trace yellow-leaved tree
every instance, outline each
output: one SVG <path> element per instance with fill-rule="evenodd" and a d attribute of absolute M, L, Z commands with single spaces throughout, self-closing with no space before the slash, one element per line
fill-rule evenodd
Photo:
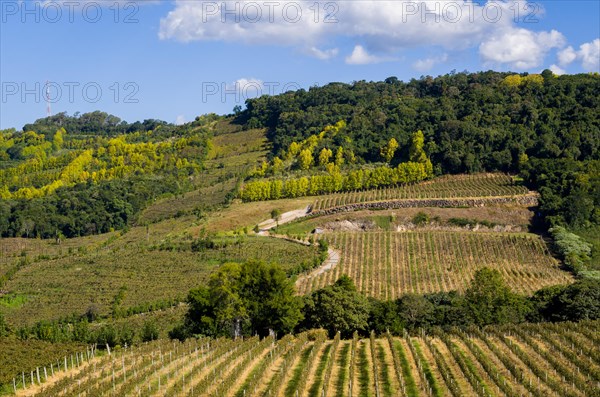
<path fill-rule="evenodd" d="M 433 177 L 433 166 L 430 160 L 426 154 L 424 150 L 424 136 L 423 131 L 419 130 L 412 135 L 411 141 L 411 145 L 409 151 L 409 158 L 410 162 L 419 163 L 424 165 L 424 169 L 427 177 Z"/>
<path fill-rule="evenodd" d="M 311 150 L 307 149 L 305 149 L 300 152 L 298 159 L 300 169 L 304 170 L 308 170 L 314 162 L 314 158 Z"/>
<path fill-rule="evenodd" d="M 323 148 L 320 153 L 319 156 L 319 164 L 320 166 L 324 166 L 329 163 L 330 158 L 333 156 L 333 151 L 327 148 Z"/>
<path fill-rule="evenodd" d="M 399 145 L 396 139 L 392 137 L 386 145 L 380 149 L 380 154 L 384 160 L 388 163 L 390 163 L 394 156 L 396 151 L 399 146 Z"/>
<path fill-rule="evenodd" d="M 335 165 L 340 166 L 344 164 L 344 151 L 343 147 L 339 146 L 336 152 L 335 159 Z"/>
<path fill-rule="evenodd" d="M 66 130 L 63 128 L 59 129 L 59 131 L 58 129 L 54 135 L 52 144 L 54 152 L 55 151 L 57 151 L 61 149 L 63 145 L 64 141 L 64 135 L 66 134 Z"/>

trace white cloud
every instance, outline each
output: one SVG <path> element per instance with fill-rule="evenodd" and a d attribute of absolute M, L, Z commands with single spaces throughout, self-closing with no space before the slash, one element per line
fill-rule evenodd
<path fill-rule="evenodd" d="M 591 42 L 582 44 L 577 52 L 570 46 L 561 51 L 557 55 L 560 66 L 565 67 L 577 60 L 581 61 L 583 69 L 589 71 L 600 71 L 600 37 Z"/>
<path fill-rule="evenodd" d="M 600 37 L 592 42 L 581 45 L 578 55 L 581 59 L 583 68 L 588 71 L 600 71 Z"/>
<path fill-rule="evenodd" d="M 175 124 L 178 125 L 182 125 L 186 123 L 186 120 L 184 115 L 178 115 L 176 118 Z"/>
<path fill-rule="evenodd" d="M 262 80 L 255 78 L 241 78 L 230 84 L 227 84 L 225 88 L 227 92 L 231 93 L 235 93 L 236 97 L 244 100 L 250 98 L 258 97 L 269 92 L 266 86 L 265 88 L 265 84 Z"/>
<path fill-rule="evenodd" d="M 514 68 L 524 70 L 541 66 L 547 53 L 553 48 L 560 48 L 564 46 L 566 41 L 563 35 L 559 32 L 555 30 L 548 32 L 541 32 L 537 33 L 524 29 L 516 29 L 511 27 L 494 35 L 482 42 L 479 48 L 480 54 L 485 64 L 507 64 Z"/>
<path fill-rule="evenodd" d="M 471 0 L 438 0 L 434 2 L 403 0 L 386 0 L 378 1 L 364 0 L 322 3 L 311 0 L 284 0 L 276 2 L 257 2 L 249 0 L 201 1 L 175 0 L 173 9 L 160 20 L 159 37 L 164 40 L 193 41 L 219 41 L 263 45 L 267 44 L 296 47 L 306 54 L 324 60 L 337 57 L 336 40 L 346 39 L 363 44 L 346 61 L 360 63 L 370 63 L 396 55 L 400 50 L 422 46 L 437 46 L 446 51 L 460 50 L 479 47 L 483 60 L 487 62 L 517 65 L 521 68 L 535 67 L 541 63 L 549 48 L 554 48 L 565 39 L 556 31 L 535 33 L 529 30 L 516 28 L 515 20 L 515 7 L 523 9 L 522 15 L 528 15 L 531 11 L 525 12 L 526 1 L 489 1 L 484 4 Z M 510 49 L 501 43 L 505 38 L 510 40 Z M 535 17 L 539 17 L 543 10 L 538 7 Z"/>
<path fill-rule="evenodd" d="M 176 0 L 174 9 L 161 19 L 159 35 L 160 39 L 173 39 L 184 42 L 197 41 L 216 41 L 239 42 L 254 44 L 300 45 L 304 43 L 316 43 L 315 37 L 322 35 L 325 29 L 325 24 L 317 23 L 306 15 L 309 6 L 300 8 L 300 2 L 291 1 L 275 2 L 260 2 L 244 0 L 240 1 L 198 1 Z"/>
<path fill-rule="evenodd" d="M 552 74 L 558 75 L 562 75 L 566 73 L 566 71 L 558 66 L 554 64 L 553 64 L 548 68 L 554 73 Z"/>
<path fill-rule="evenodd" d="M 573 62 L 577 58 L 577 54 L 573 47 L 570 46 L 558 52 L 557 56 L 558 58 L 559 65 L 563 66 L 563 67 L 567 66 Z"/>
<path fill-rule="evenodd" d="M 360 45 L 356 45 L 353 50 L 352 54 L 349 56 L 347 56 L 345 60 L 347 64 L 358 65 L 362 65 L 378 63 L 390 60 L 389 58 L 384 58 L 372 55 L 367 52 L 364 47 Z"/>
<path fill-rule="evenodd" d="M 339 48 L 336 48 L 321 50 L 316 47 L 312 46 L 314 47 L 307 48 L 305 51 L 307 54 L 321 60 L 325 60 L 333 58 L 337 56 L 339 52 Z"/>
<path fill-rule="evenodd" d="M 445 53 L 440 56 L 435 57 L 431 57 L 424 59 L 420 59 L 413 63 L 413 68 L 421 72 L 425 72 L 430 70 L 437 64 L 446 62 L 449 56 Z"/>

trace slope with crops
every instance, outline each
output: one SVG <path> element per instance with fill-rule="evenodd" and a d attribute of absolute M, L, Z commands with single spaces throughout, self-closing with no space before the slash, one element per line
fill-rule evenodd
<path fill-rule="evenodd" d="M 98 356 L 87 351 L 55 362 L 50 373 L 49 367 L 38 368 L 13 382 L 14 390 L 18 396 L 93 396 L 109 395 L 130 396 L 329 396 L 456 396 L 477 395 L 486 396 L 555 395 L 579 397 L 596 395 L 600 378 L 600 358 L 594 346 L 599 341 L 594 331 L 600 325 L 597 320 L 574 323 L 501 326 L 433 333 L 429 335 L 394 337 L 390 335 L 360 339 L 355 335 L 352 340 L 328 339 L 324 331 L 311 331 L 277 340 L 270 337 L 261 340 L 255 337 L 235 341 L 230 339 L 194 339 L 183 342 L 159 341 Z"/>
<path fill-rule="evenodd" d="M 384 232 L 380 231 L 327 233 L 321 237 L 341 252 L 340 263 L 326 271 L 306 275 L 298 279 L 296 285 L 299 293 L 307 293 L 335 282 L 343 273 L 353 278 L 362 293 L 379 298 L 394 299 L 406 293 L 422 294 L 443 291 L 464 290 L 477 270 L 485 266 L 499 270 L 515 292 L 530 294 L 545 286 L 572 282 L 572 276 L 560 269 L 559 263 L 551 256 L 545 243 L 538 235 L 520 233 L 504 233 L 437 231 Z"/>

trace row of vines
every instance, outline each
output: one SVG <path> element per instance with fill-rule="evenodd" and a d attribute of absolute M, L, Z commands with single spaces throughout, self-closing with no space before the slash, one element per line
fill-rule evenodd
<path fill-rule="evenodd" d="M 530 234 L 504 233 L 484 233 L 437 231 L 393 232 L 376 231 L 372 232 L 352 232 L 326 233 L 320 237 L 342 253 L 338 264 L 327 271 L 317 272 L 299 277 L 296 285 L 300 294 L 304 294 L 333 283 L 343 274 L 350 276 L 362 293 L 381 299 L 394 299 L 407 293 L 420 294 L 452 290 L 463 291 L 467 288 L 475 272 L 483 267 L 498 269 L 507 283 L 515 292 L 530 294 L 545 286 L 570 283 L 572 276 L 560 269 L 559 264 L 550 254 L 544 241 L 538 236 Z"/>
<path fill-rule="evenodd" d="M 79 362 L 67 362 L 68 371 L 40 379 L 34 376 L 23 383 L 15 380 L 15 394 L 20 395 L 51 396 L 261 396 L 284 397 L 307 396 L 374 396 L 382 397 L 405 396 L 571 396 L 575 397 L 596 396 L 600 386 L 600 357 L 597 350 L 598 336 L 595 331 L 600 323 L 592 322 L 549 324 L 532 324 L 439 332 L 429 335 L 394 337 L 387 335 L 360 339 L 355 335 L 352 340 L 328 339 L 323 331 L 312 331 L 295 336 L 287 336 L 277 341 L 271 337 L 260 340 L 256 337 L 237 341 L 226 339 L 213 340 L 201 339 L 183 342 L 159 341 L 97 357 L 82 355 Z"/>
<path fill-rule="evenodd" d="M 448 175 L 429 181 L 413 184 L 369 190 L 356 191 L 327 195 L 319 198 L 313 205 L 313 211 L 318 211 L 345 205 L 360 203 L 405 199 L 463 198 L 513 196 L 527 194 L 529 189 L 521 185 L 516 184 L 510 176 L 503 174 L 475 174 L 471 175 Z"/>

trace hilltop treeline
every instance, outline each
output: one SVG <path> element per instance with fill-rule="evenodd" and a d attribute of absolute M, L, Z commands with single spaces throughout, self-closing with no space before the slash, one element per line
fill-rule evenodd
<path fill-rule="evenodd" d="M 363 161 L 379 161 L 381 148 L 394 137 L 401 148 L 409 146 L 413 131 L 422 130 L 425 136 L 427 153 L 443 173 L 494 171 L 519 171 L 519 160 L 525 155 L 537 158 L 566 158 L 574 160 L 598 159 L 600 155 L 600 101 L 598 94 L 600 87 L 600 76 L 588 74 L 556 76 L 546 70 L 540 75 L 523 76 L 489 71 L 478 73 L 455 73 L 433 78 L 429 76 L 404 82 L 392 77 L 380 82 L 331 83 L 325 86 L 248 100 L 246 110 L 238 117 L 247 127 L 267 127 L 273 146 L 273 155 L 277 155 L 295 141 L 300 141 L 320 132 L 324 125 L 334 124 L 341 119 L 346 122 L 345 132 L 335 138 Z M 404 161 L 409 158 L 406 150 Z"/>
<path fill-rule="evenodd" d="M 114 115 L 99 111 L 81 114 L 77 113 L 72 116 L 70 116 L 65 112 L 37 120 L 33 123 L 27 124 L 23 127 L 23 131 L 33 131 L 44 134 L 53 134 L 58 129 L 63 128 L 71 134 L 101 136 L 114 136 L 126 133 L 154 131 L 160 128 L 170 130 L 174 130 L 176 126 L 161 120 L 153 119 L 144 120 L 143 122 L 137 121 L 133 123 L 129 123 Z"/>

